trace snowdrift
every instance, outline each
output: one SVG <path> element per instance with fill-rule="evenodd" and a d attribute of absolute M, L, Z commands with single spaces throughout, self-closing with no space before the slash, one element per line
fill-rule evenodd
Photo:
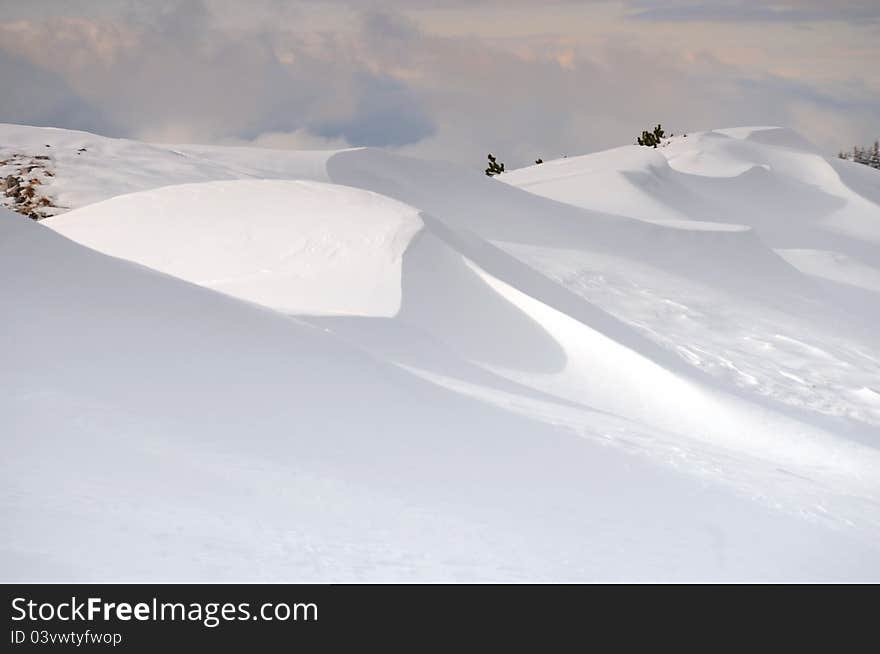
<path fill-rule="evenodd" d="M 0 300 L 16 309 L 3 326 L 3 342 L 16 344 L 4 354 L 3 518 L 11 528 L 2 542 L 4 579 L 291 579 L 490 579 L 855 578 L 875 575 L 873 547 L 832 529 L 772 509 L 722 486 L 709 485 L 651 461 L 442 388 L 368 355 L 317 328 L 85 249 L 19 216 L 1 215 L 0 264 L 3 270 Z"/>
<path fill-rule="evenodd" d="M 410 341 L 407 330 L 430 336 L 460 358 L 528 388 L 686 437 L 690 435 L 758 457 L 768 456 L 780 464 L 822 466 L 829 456 L 846 451 L 820 432 L 724 397 L 712 382 L 580 297 L 572 296 L 477 237 L 462 239 L 447 223 L 430 218 L 428 231 L 415 247 L 406 248 L 423 224 L 413 209 L 374 193 L 314 182 L 236 181 L 184 185 L 118 197 L 45 221 L 54 230 L 105 253 L 135 261 L 198 284 L 287 313 L 325 315 L 396 316 L 401 306 L 401 287 L 406 288 L 395 334 Z M 840 474 L 854 474 L 865 467 L 864 455 L 856 451 L 838 463 Z"/>
<path fill-rule="evenodd" d="M 293 314 L 395 315 L 400 305 L 400 263 L 403 250 L 422 225 L 416 210 L 376 194 L 317 182 L 245 180 L 174 186 L 116 197 L 45 221 L 54 230 L 93 248 L 283 312 Z"/>
<path fill-rule="evenodd" d="M 791 130 L 776 128 L 740 128 L 693 134 L 672 139 L 666 146 L 656 149 L 633 146 L 551 162 L 511 172 L 499 179 L 530 192 L 588 209 L 601 210 L 651 222 L 677 220 L 746 225 L 757 231 L 765 244 L 778 249 L 820 249 L 858 258 L 868 265 L 880 267 L 880 220 L 877 216 L 879 183 L 859 184 L 858 179 L 877 174 L 849 162 L 830 161 L 819 155 L 809 143 Z"/>
<path fill-rule="evenodd" d="M 1 300 L 14 309 L 2 335 L 10 347 L 4 372 L 7 451 L 3 516 L 18 527 L 3 544 L 4 578 L 353 580 L 877 579 L 880 574 L 880 347 L 874 327 L 877 310 L 873 228 L 880 216 L 870 177 L 819 157 L 803 139 L 785 129 L 744 128 L 690 135 L 657 150 L 633 147 L 551 162 L 491 179 L 453 166 L 367 149 L 322 153 L 282 153 L 230 148 L 141 146 L 162 184 L 131 174 L 136 192 L 106 198 L 36 224 L 6 213 L 0 222 Z M 136 143 L 6 126 L 20 142 L 92 138 L 111 158 L 128 159 Z M 201 179 L 179 178 L 168 157 L 183 157 Z M 76 159 L 58 173 L 60 186 L 82 172 Z M 137 550 L 140 564 L 111 554 Z M 94 189 L 106 173 L 92 168 Z"/>

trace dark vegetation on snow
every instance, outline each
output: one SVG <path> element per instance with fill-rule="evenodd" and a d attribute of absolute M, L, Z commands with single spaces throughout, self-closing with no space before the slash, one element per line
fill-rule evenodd
<path fill-rule="evenodd" d="M 880 170 L 880 140 L 875 140 L 872 146 L 863 148 L 858 146 L 854 146 L 851 152 L 840 152 L 838 156 L 842 159 L 869 166 L 876 169 Z"/>

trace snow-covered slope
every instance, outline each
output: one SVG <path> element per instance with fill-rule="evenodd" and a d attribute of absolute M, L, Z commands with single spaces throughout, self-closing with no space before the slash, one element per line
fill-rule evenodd
<path fill-rule="evenodd" d="M 741 280 L 752 280 L 758 292 L 724 288 L 708 274 L 680 274 L 669 267 L 662 271 L 649 260 L 625 260 L 618 252 L 586 257 L 575 249 L 520 246 L 519 254 L 578 293 L 639 328 L 693 364 L 756 394 L 827 415 L 852 417 L 871 425 L 865 438 L 873 442 L 880 415 L 873 394 L 877 386 L 877 322 L 880 318 L 880 299 L 873 283 L 880 269 L 880 247 L 873 236 L 880 225 L 880 175 L 866 167 L 818 156 L 802 138 L 789 130 L 773 128 L 739 128 L 678 137 L 659 149 L 629 147 L 538 165 L 502 176 L 506 182 L 578 207 L 612 211 L 618 215 L 651 222 L 678 220 L 685 226 L 695 221 L 747 225 L 765 253 L 776 255 L 802 274 L 784 287 L 777 273 L 755 267 L 755 258 L 740 249 L 731 271 Z M 700 256 L 680 249 L 678 257 Z"/>
<path fill-rule="evenodd" d="M 0 177 L 12 175 L 26 181 L 37 178 L 37 196 L 47 198 L 48 206 L 40 207 L 38 217 L 47 217 L 123 194 L 175 184 L 220 180 L 266 178 L 299 178 L 325 180 L 325 162 L 332 152 L 314 151 L 288 151 L 235 148 L 233 157 L 223 156 L 229 149 L 204 146 L 176 147 L 150 144 L 124 139 L 109 138 L 75 130 L 0 124 Z M 19 209 L 13 199 L 0 196 L 0 202 L 12 210 Z"/>
<path fill-rule="evenodd" d="M 4 422 L 3 493 L 3 578 L 36 579 L 638 579 L 863 578 L 878 574 L 873 544 L 841 526 L 827 526 L 741 495 L 734 487 L 710 483 L 711 470 L 682 472 L 626 449 L 652 447 L 657 435 L 613 416 L 567 407 L 578 429 L 541 424 L 541 409 L 566 416 L 565 406 L 521 389 L 499 389 L 471 374 L 488 401 L 441 389 L 398 367 L 369 357 L 322 330 L 94 253 L 17 216 L 1 216 L 2 301 L 16 310 L 2 328 L 4 342 L 16 344 L 4 354 L 2 412 Z M 783 486 L 798 486 L 798 477 L 770 471 Z"/>
<path fill-rule="evenodd" d="M 748 225 L 758 232 L 763 242 L 774 249 L 807 249 L 829 251 L 862 259 L 864 263 L 880 269 L 880 220 L 877 215 L 880 186 L 875 171 L 846 161 L 826 159 L 818 154 L 806 140 L 790 130 L 775 128 L 741 128 L 677 136 L 658 149 L 629 146 L 603 152 L 549 162 L 515 171 L 501 177 L 506 182 L 542 196 L 583 207 L 654 222 L 683 220 Z M 814 264 L 809 274 L 819 272 Z"/>
<path fill-rule="evenodd" d="M 880 345 L 876 333 L 873 222 L 880 218 L 873 178 L 808 151 L 810 146 L 786 130 L 740 129 L 693 135 L 657 150 L 636 147 L 543 164 L 489 180 L 477 172 L 367 149 L 317 154 L 184 146 L 144 146 L 156 185 L 132 171 L 133 194 L 114 196 L 112 179 L 137 144 L 93 137 L 114 164 L 88 170 L 100 200 L 36 225 L 8 213 L 1 222 L 2 299 L 14 317 L 4 325 L 3 414 L 8 422 L 3 517 L 19 527 L 2 543 L 5 578 L 274 579 L 879 579 L 880 570 Z M 6 126 L 20 144 L 52 136 L 40 129 Z M 60 186 L 81 174 L 75 160 L 55 175 Z M 97 250 L 159 270 L 170 277 L 86 249 L 51 230 Z M 181 156 L 206 183 L 168 165 Z M 111 553 L 129 548 L 141 553 L 137 564 Z M 815 254 L 820 231 L 835 254 Z M 58 139 L 86 138 L 59 130 Z"/>

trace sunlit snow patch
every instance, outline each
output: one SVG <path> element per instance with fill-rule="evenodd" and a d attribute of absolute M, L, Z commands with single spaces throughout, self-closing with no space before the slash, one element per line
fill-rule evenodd
<path fill-rule="evenodd" d="M 45 221 L 49 227 L 76 241 L 107 254 L 134 261 L 172 275 L 280 311 L 293 314 L 391 316 L 399 310 L 401 255 L 422 224 L 415 209 L 372 192 L 319 182 L 246 180 L 173 186 L 116 197 Z"/>

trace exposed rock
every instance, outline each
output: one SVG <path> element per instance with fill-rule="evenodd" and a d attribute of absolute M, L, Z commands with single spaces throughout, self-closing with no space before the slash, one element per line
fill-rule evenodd
<path fill-rule="evenodd" d="M 0 174 L 0 205 L 36 220 L 55 214 L 56 206 L 46 190 L 42 188 L 44 184 L 50 183 L 55 174 L 50 168 L 53 159 L 46 155 L 31 155 L 20 152 L 5 151 L 0 163 L 0 167 L 4 168 Z"/>

